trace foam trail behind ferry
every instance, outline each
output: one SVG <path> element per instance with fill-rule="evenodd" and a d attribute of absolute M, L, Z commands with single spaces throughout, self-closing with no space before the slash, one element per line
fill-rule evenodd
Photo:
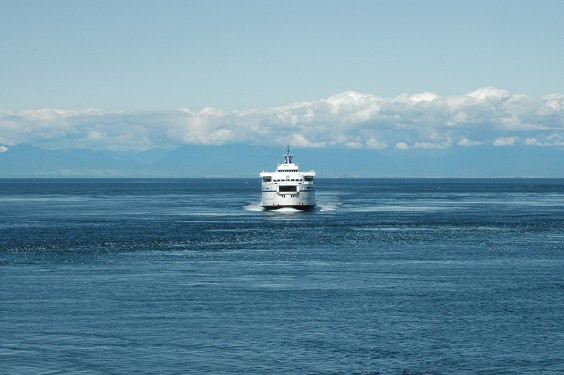
<path fill-rule="evenodd" d="M 291 207 L 284 207 L 274 210 L 270 210 L 270 212 L 275 213 L 300 213 L 304 211 Z"/>
<path fill-rule="evenodd" d="M 250 211 L 255 211 L 257 212 L 265 210 L 261 207 L 260 202 L 253 202 L 255 203 L 251 203 L 243 207 L 245 210 Z"/>

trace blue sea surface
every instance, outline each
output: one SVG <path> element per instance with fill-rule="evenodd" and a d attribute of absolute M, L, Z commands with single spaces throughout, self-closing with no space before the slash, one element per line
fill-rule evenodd
<path fill-rule="evenodd" d="M 526 179 L 504 180 L 461 179 L 318 179 L 317 186 L 318 207 L 313 211 L 262 212 L 259 179 L 27 179 L 0 179 L 0 374 L 120 374 L 141 373 L 288 374 L 349 373 L 368 374 L 564 374 L 564 179 Z"/>

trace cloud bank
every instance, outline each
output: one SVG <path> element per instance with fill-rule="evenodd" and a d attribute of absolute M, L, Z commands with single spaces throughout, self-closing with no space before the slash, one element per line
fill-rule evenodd
<path fill-rule="evenodd" d="M 442 149 L 456 146 L 469 147 L 488 145 L 500 147 L 523 146 L 564 148 L 564 94 L 555 94 L 537 98 L 513 94 L 505 90 L 488 87 L 464 95 L 443 97 L 431 92 L 388 98 L 351 91 L 338 94 L 322 100 L 303 102 L 262 110 L 247 110 L 225 111 L 209 107 L 198 111 L 186 109 L 141 112 L 107 111 L 96 109 L 69 110 L 53 109 L 26 110 L 17 112 L 0 110 L 0 143 L 2 152 L 7 152 L 11 145 L 26 143 L 45 148 L 84 148 L 118 150 L 144 150 L 154 148 L 171 148 L 183 144 L 220 145 L 230 143 L 243 143 L 269 146 L 290 144 L 295 147 L 317 148 L 328 147 L 343 147 L 355 149 L 393 149 L 405 151 L 416 149 Z"/>

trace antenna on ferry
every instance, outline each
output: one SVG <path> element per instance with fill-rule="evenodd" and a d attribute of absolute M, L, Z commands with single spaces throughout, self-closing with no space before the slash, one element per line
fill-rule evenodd
<path fill-rule="evenodd" d="M 290 154 L 290 147 L 291 146 L 287 145 L 287 154 L 285 156 L 285 164 L 291 164 L 293 160 L 293 155 Z"/>

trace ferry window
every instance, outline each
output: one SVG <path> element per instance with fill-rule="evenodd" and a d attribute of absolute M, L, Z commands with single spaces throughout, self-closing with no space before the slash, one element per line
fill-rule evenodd
<path fill-rule="evenodd" d="M 266 176 L 262 178 L 263 182 L 271 182 L 272 179 L 271 176 Z"/>
<path fill-rule="evenodd" d="M 279 186 L 279 192 L 296 192 L 297 190 L 297 186 Z"/>

